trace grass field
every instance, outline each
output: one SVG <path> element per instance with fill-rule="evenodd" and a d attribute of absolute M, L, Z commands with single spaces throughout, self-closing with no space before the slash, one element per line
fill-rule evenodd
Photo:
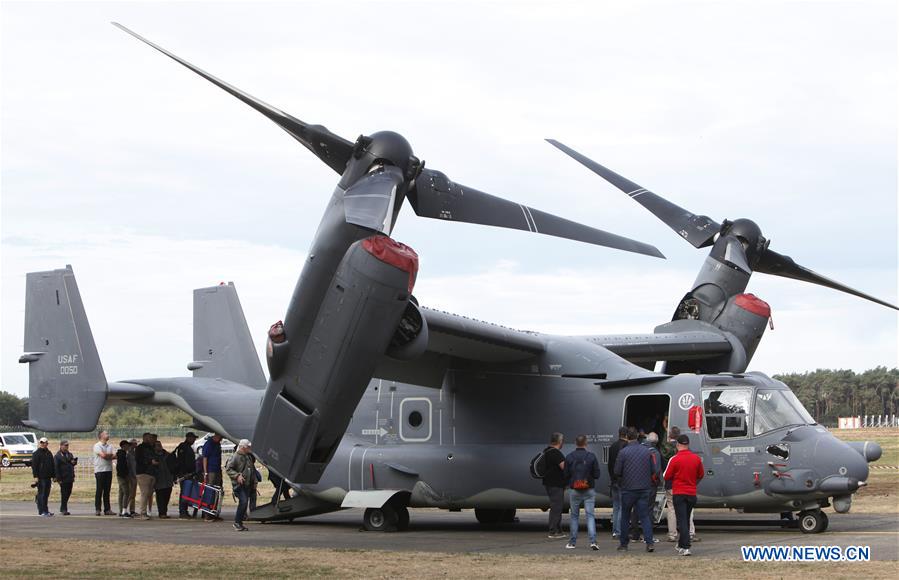
<path fill-rule="evenodd" d="M 63 559 L 62 569 L 66 578 L 93 577 L 126 578 L 196 578 L 243 577 L 364 578 L 368 579 L 393 578 L 588 578 L 600 576 L 614 578 L 693 578 L 700 574 L 720 578 L 794 578 L 826 575 L 828 579 L 899 578 L 899 562 L 833 563 L 819 564 L 797 563 L 751 563 L 698 557 L 684 558 L 648 558 L 638 554 L 607 557 L 568 554 L 555 556 L 513 556 L 475 553 L 457 554 L 335 549 L 327 550 L 300 548 L 246 548 L 203 546 L 203 558 L 197 558 L 197 546 L 122 542 L 103 545 L 112 558 L 97 559 L 97 543 L 80 540 L 70 540 L 61 545 L 58 541 L 39 539 L 4 539 L 4 564 L 0 571 L 0 578 L 32 578 L 46 576 L 49 562 L 34 555 L 47 554 L 57 560 Z"/>
<path fill-rule="evenodd" d="M 871 469 L 868 481 L 868 486 L 859 490 L 854 497 L 851 512 L 856 513 L 899 513 L 899 469 Z M 863 441 L 868 440 L 878 442 L 883 449 L 883 454 L 880 460 L 870 465 L 875 466 L 899 466 L 899 429 L 881 429 L 839 430 L 835 429 L 831 432 L 839 438 L 846 441 Z"/>

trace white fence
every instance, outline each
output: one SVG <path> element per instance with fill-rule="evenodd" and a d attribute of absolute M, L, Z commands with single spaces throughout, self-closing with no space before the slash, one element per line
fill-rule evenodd
<path fill-rule="evenodd" d="M 895 415 L 863 415 L 865 416 L 847 417 L 840 417 L 838 420 L 838 429 L 844 429 L 877 428 L 888 428 L 899 427 L 899 416 Z"/>

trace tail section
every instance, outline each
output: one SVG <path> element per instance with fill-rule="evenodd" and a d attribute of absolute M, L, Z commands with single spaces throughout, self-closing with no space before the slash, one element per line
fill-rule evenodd
<path fill-rule="evenodd" d="M 30 427 L 47 431 L 89 431 L 95 428 L 107 397 L 107 383 L 89 325 L 72 268 L 61 269 L 27 274 L 24 347 L 25 353 L 18 361 L 29 364 L 29 420 L 24 423 Z"/>
<path fill-rule="evenodd" d="M 194 290 L 194 361 L 188 365 L 194 377 L 222 378 L 258 389 L 264 389 L 267 383 L 234 285 L 230 283 Z"/>

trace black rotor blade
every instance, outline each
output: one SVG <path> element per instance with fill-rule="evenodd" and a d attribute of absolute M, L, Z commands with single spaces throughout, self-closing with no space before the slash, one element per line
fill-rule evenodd
<path fill-rule="evenodd" d="M 408 196 L 415 213 L 420 216 L 446 220 L 514 229 L 574 240 L 661 258 L 663 254 L 653 246 L 587 226 L 452 182 L 442 172 L 424 169 L 417 179 L 415 187 Z"/>
<path fill-rule="evenodd" d="M 331 132 L 321 125 L 310 125 L 248 94 L 193 65 L 120 24 L 113 22 L 113 25 L 159 51 L 242 101 L 266 116 L 292 136 L 336 172 L 342 174 L 353 152 L 353 143 Z"/>
<path fill-rule="evenodd" d="M 707 216 L 694 214 L 665 199 L 592 160 L 554 139 L 545 139 L 550 143 L 625 193 L 643 206 L 696 248 L 706 247 L 714 243 L 714 236 L 721 230 L 721 225 Z"/>
<path fill-rule="evenodd" d="M 343 198 L 346 220 L 347 222 L 389 235 L 398 186 L 404 182 L 403 172 L 399 168 L 392 166 L 386 166 L 362 177 L 347 189 Z"/>
<path fill-rule="evenodd" d="M 881 300 L 823 276 L 798 264 L 791 258 L 768 249 L 762 253 L 755 271 L 812 283 L 847 293 L 899 311 L 897 306 Z"/>

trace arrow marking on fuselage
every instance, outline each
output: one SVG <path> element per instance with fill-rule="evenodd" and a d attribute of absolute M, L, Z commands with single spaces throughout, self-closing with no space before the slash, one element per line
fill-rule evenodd
<path fill-rule="evenodd" d="M 721 449 L 721 452 L 729 456 L 734 453 L 752 453 L 755 451 L 755 447 L 750 446 L 748 447 L 733 447 L 729 445 Z"/>

